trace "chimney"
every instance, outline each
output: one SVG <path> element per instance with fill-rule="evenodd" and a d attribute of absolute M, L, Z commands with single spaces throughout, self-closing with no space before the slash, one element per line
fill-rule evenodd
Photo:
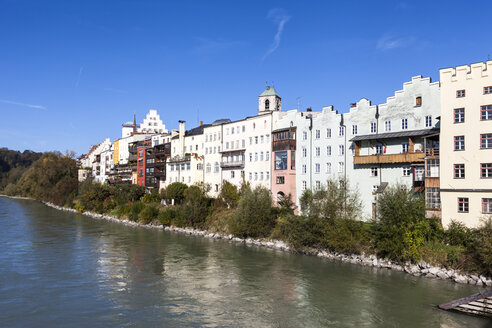
<path fill-rule="evenodd" d="M 312 108 L 310 107 L 309 107 L 305 110 L 308 112 L 312 112 Z"/>
<path fill-rule="evenodd" d="M 199 126 L 203 126 L 203 121 L 199 121 Z"/>
<path fill-rule="evenodd" d="M 351 108 L 355 108 L 356 107 L 356 103 L 351 103 L 350 106 Z"/>
<path fill-rule="evenodd" d="M 179 150 L 180 150 L 179 156 L 184 156 L 185 150 L 184 140 L 185 134 L 185 122 L 184 120 L 180 120 L 179 123 L 179 140 L 180 146 Z"/>

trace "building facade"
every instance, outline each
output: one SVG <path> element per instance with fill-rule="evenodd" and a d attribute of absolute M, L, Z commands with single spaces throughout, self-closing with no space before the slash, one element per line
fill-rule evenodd
<path fill-rule="evenodd" d="M 453 219 L 465 224 L 470 227 L 478 227 L 481 223 L 481 219 L 492 215 L 492 60 L 453 68 L 440 69 L 441 89 L 441 120 L 440 153 L 441 164 L 440 175 L 440 192 L 442 207 L 442 223 L 446 228 Z"/>

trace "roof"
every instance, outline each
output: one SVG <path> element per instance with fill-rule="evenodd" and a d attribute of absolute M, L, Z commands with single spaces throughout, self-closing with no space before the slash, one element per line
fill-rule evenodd
<path fill-rule="evenodd" d="M 260 95 L 260 97 L 265 96 L 276 96 L 280 97 L 273 86 L 272 87 L 268 86 L 267 87 Z"/>
<path fill-rule="evenodd" d="M 213 126 L 222 124 L 226 123 L 230 123 L 232 121 L 228 118 L 223 118 L 225 119 L 218 119 L 214 121 L 211 125 Z"/>
<path fill-rule="evenodd" d="M 202 125 L 189 130 L 185 131 L 185 136 L 191 136 L 203 134 L 203 131 L 205 127 L 208 127 L 213 125 L 211 124 L 204 124 Z M 177 139 L 179 138 L 179 134 L 174 136 L 170 139 Z"/>
<path fill-rule="evenodd" d="M 434 128 L 430 129 L 412 130 L 405 131 L 393 132 L 377 134 L 363 135 L 354 137 L 350 141 L 372 140 L 381 139 L 397 138 L 401 137 L 422 136 L 429 135 L 439 133 L 439 129 Z"/>

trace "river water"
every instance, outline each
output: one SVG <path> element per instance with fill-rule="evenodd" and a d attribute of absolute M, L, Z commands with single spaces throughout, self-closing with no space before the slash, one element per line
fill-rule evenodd
<path fill-rule="evenodd" d="M 213 240 L 167 232 L 158 229 L 136 228 L 52 209 L 36 201 L 0 198 L 0 327 L 371 327 L 492 327 L 490 320 L 436 310 L 433 306 L 478 292 L 480 288 L 443 281 L 413 277 L 399 272 L 371 268 L 282 252 L 220 240 Z"/>

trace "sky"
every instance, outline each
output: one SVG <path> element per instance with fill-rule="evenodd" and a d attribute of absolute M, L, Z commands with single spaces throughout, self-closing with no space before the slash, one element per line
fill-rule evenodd
<path fill-rule="evenodd" d="M 413 76 L 420 75 L 439 81 L 439 69 L 488 60 L 492 52 L 492 34 L 490 30 L 490 6 L 483 1 L 239 1 L 102 1 L 0 0 L 0 147 L 18 150 L 49 151 L 74 150 L 79 156 L 108 136 L 113 141 L 121 136 L 121 124 L 136 117 L 139 123 L 150 108 L 157 109 L 168 129 L 178 128 L 178 120 L 186 120 L 188 129 L 197 125 L 199 120 L 209 123 L 220 118 L 239 119 L 256 114 L 259 95 L 267 84 L 273 84 L 282 98 L 282 110 L 312 107 L 315 111 L 332 104 L 339 112 L 347 112 L 351 104 L 365 97 L 375 104 L 382 103 Z"/>

